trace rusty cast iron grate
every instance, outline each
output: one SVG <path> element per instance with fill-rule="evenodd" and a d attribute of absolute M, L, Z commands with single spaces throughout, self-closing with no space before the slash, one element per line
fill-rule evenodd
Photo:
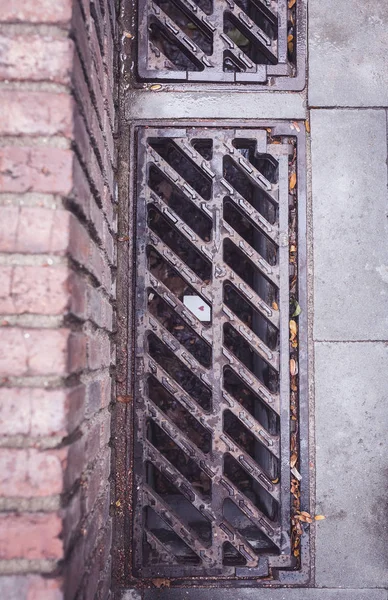
<path fill-rule="evenodd" d="M 299 17 L 296 4 L 285 0 L 138 0 L 139 30 L 137 67 L 138 75 L 145 80 L 181 82 L 214 82 L 267 84 L 276 79 L 295 78 L 297 73 L 297 53 L 301 71 L 304 63 L 304 48 L 298 41 L 303 36 L 297 24 Z"/>
<path fill-rule="evenodd" d="M 290 210 L 295 211 L 295 192 L 290 191 L 291 172 L 295 172 L 296 146 L 289 124 L 276 124 L 269 128 L 250 129 L 191 127 L 137 127 L 136 274 L 134 444 L 133 563 L 135 577 L 267 577 L 272 569 L 295 567 L 293 551 L 298 545 L 291 527 L 290 476 L 290 441 L 297 448 L 295 433 L 289 428 L 294 418 L 290 401 L 290 351 L 289 327 L 290 281 L 289 242 L 296 233 L 290 231 Z M 295 285 L 296 272 L 290 276 Z"/>

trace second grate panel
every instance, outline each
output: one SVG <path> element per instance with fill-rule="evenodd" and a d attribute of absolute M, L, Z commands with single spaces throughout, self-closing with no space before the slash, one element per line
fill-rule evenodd
<path fill-rule="evenodd" d="M 167 82 L 250 83 L 273 86 L 275 81 L 282 89 L 282 81 L 300 79 L 294 88 L 292 83 L 283 85 L 287 89 L 301 89 L 304 75 L 303 11 L 302 0 L 298 0 L 298 4 L 285 0 L 138 0 L 139 22 L 138 52 L 137 67 L 141 79 Z"/>
<path fill-rule="evenodd" d="M 267 577 L 271 569 L 296 567 L 293 551 L 296 547 L 292 526 L 290 454 L 298 445 L 290 425 L 296 414 L 296 375 L 290 380 L 290 360 L 297 364 L 296 338 L 290 343 L 289 323 L 290 290 L 296 289 L 296 271 L 290 273 L 290 244 L 296 237 L 296 205 L 295 184 L 296 140 L 285 133 L 285 126 L 277 125 L 268 129 L 137 127 L 136 276 L 134 470 L 134 572 L 137 577 Z"/>

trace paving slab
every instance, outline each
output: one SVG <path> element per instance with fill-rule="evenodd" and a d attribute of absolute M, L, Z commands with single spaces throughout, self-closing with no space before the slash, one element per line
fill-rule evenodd
<path fill-rule="evenodd" d="M 315 340 L 377 340 L 388 339 L 388 251 L 387 152 L 386 115 L 384 110 L 340 110 L 311 110 L 313 223 L 314 251 L 314 304 L 315 308 L 314 331 Z"/>
<path fill-rule="evenodd" d="M 326 515 L 326 520 L 316 524 L 316 585 L 331 587 L 388 587 L 388 496 L 387 492 L 388 470 L 388 456 L 386 443 L 388 422 L 388 388 L 387 384 L 388 364 L 388 342 L 365 342 L 335 343 L 317 342 L 315 346 L 316 444 L 316 485 L 317 513 Z"/>
<path fill-rule="evenodd" d="M 144 594 L 144 600 L 387 600 L 387 591 L 375 589 L 365 590 L 312 589 L 266 589 L 250 588 L 228 589 L 200 589 L 196 588 L 191 590 L 183 589 L 146 590 Z"/>
<path fill-rule="evenodd" d="M 180 95 L 171 92 L 143 90 L 130 92 L 127 97 L 125 114 L 127 119 L 145 119 L 166 118 L 175 119 L 186 118 L 213 119 L 220 118 L 263 119 L 306 119 L 306 102 L 303 94 L 283 92 L 242 92 L 226 90 L 222 92 L 184 92 Z"/>
<path fill-rule="evenodd" d="M 358 2 L 349 2 L 349 0 L 309 0 L 309 105 L 314 106 L 388 106 L 388 72 L 387 65 L 388 43 L 388 3 L 384 0 L 365 0 Z"/>

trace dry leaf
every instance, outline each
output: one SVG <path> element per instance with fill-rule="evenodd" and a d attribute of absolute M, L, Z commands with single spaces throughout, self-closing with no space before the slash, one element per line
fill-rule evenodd
<path fill-rule="evenodd" d="M 132 402 L 132 396 L 130 395 L 121 395 L 117 396 L 117 401 L 121 403 L 128 404 Z"/>
<path fill-rule="evenodd" d="M 293 359 L 290 359 L 290 372 L 291 376 L 295 376 L 298 372 L 298 368 L 295 359 L 291 358 Z"/>
<path fill-rule="evenodd" d="M 300 128 L 298 123 L 295 121 L 292 122 L 292 123 L 297 132 L 300 132 Z"/>
<path fill-rule="evenodd" d="M 291 33 L 289 36 L 288 34 L 287 41 L 290 42 L 294 39 L 294 37 Z"/>
<path fill-rule="evenodd" d="M 293 467 L 291 470 L 291 472 L 298 481 L 301 481 L 302 477 L 298 470 L 295 468 L 297 467 Z"/>
<path fill-rule="evenodd" d="M 305 511 L 301 511 L 300 514 L 306 517 L 311 518 L 311 517 L 310 513 L 309 513 Z"/>
<path fill-rule="evenodd" d="M 296 0 L 289 0 L 288 4 L 288 8 L 290 8 L 290 9 L 296 4 Z"/>
<path fill-rule="evenodd" d="M 290 188 L 292 191 L 295 187 L 296 185 L 297 175 L 296 177 L 296 172 L 295 172 L 291 174 L 290 181 Z"/>
<path fill-rule="evenodd" d="M 274 301 L 272 303 L 272 308 L 277 311 L 279 310 L 278 304 Z"/>
<path fill-rule="evenodd" d="M 123 34 L 126 38 L 131 39 L 134 37 L 133 34 L 129 33 L 131 32 L 124 31 Z"/>
<path fill-rule="evenodd" d="M 310 133 L 310 124 L 309 120 L 306 120 L 305 123 L 305 128 L 307 133 Z"/>
<path fill-rule="evenodd" d="M 150 86 L 150 90 L 155 91 L 159 90 L 163 87 L 162 86 L 161 84 L 154 84 Z"/>
<path fill-rule="evenodd" d="M 294 244 L 290 246 L 290 252 L 296 252 L 297 249 L 295 245 Z"/>
<path fill-rule="evenodd" d="M 294 320 L 290 320 L 289 324 L 291 337 L 291 341 L 293 341 L 295 338 L 297 334 L 297 325 L 295 321 Z"/>
<path fill-rule="evenodd" d="M 275 478 L 277 479 L 271 480 L 273 484 L 277 484 L 279 482 L 279 478 Z"/>
<path fill-rule="evenodd" d="M 287 45 L 288 46 L 288 50 L 289 54 L 291 54 L 292 56 L 294 49 L 294 45 L 292 41 L 289 41 Z"/>
<path fill-rule="evenodd" d="M 298 458 L 296 453 L 294 453 L 291 455 L 290 464 L 291 468 L 294 468 L 297 462 L 297 458 Z"/>
<path fill-rule="evenodd" d="M 152 579 L 152 582 L 155 587 L 158 588 L 170 587 L 170 580 L 165 578 L 155 578 L 157 579 Z"/>
<path fill-rule="evenodd" d="M 324 519 L 327 518 L 323 515 L 317 515 L 314 517 L 316 521 L 326 520 Z"/>

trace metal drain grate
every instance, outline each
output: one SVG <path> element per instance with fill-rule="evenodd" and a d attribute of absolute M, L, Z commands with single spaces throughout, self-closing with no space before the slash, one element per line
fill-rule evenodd
<path fill-rule="evenodd" d="M 285 568 L 294 566 L 291 542 L 290 467 L 290 415 L 289 266 L 290 207 L 295 211 L 295 197 L 288 187 L 291 170 L 295 172 L 296 146 L 289 124 L 279 124 L 266 129 L 137 127 L 137 139 L 136 298 L 135 341 L 133 561 L 137 577 L 265 577 L 271 567 Z"/>
<path fill-rule="evenodd" d="M 138 0 L 139 20 L 138 56 L 137 63 L 139 76 L 147 80 L 184 82 L 238 82 L 267 84 L 270 79 L 296 78 L 296 66 L 297 38 L 302 37 L 296 22 L 298 18 L 295 2 L 289 9 L 287 0 Z M 302 45 L 298 43 L 298 61 L 304 65 L 304 51 Z"/>

